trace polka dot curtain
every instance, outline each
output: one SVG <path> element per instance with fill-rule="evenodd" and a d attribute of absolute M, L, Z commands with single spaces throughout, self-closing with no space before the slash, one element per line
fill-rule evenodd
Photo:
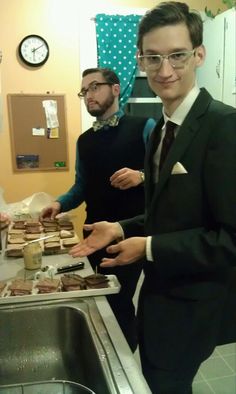
<path fill-rule="evenodd" d="M 125 16 L 121 15 L 96 14 L 96 32 L 97 42 L 98 64 L 99 67 L 108 67 L 115 71 L 119 77 L 121 84 L 120 107 L 124 107 L 132 91 L 137 67 L 136 56 L 137 47 L 136 46 L 138 24 L 142 16 L 138 15 L 129 15 Z"/>

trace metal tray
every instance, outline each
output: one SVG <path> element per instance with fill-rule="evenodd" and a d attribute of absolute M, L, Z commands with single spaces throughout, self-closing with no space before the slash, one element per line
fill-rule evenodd
<path fill-rule="evenodd" d="M 39 280 L 33 280 L 33 287 L 32 294 L 27 295 L 15 296 L 10 296 L 10 292 L 7 289 L 11 282 L 12 281 L 8 281 L 6 287 L 0 296 L 0 304 L 4 304 L 37 301 L 54 299 L 77 298 L 79 297 L 100 296 L 111 294 L 115 294 L 119 292 L 121 286 L 116 276 L 114 275 L 106 275 L 109 280 L 107 288 L 91 289 L 82 290 L 64 291 L 60 291 L 52 293 L 37 293 L 37 288 L 35 287 Z"/>

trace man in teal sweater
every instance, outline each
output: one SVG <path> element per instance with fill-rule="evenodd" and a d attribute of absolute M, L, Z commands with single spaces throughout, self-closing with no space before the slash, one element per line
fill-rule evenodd
<path fill-rule="evenodd" d="M 49 217 L 53 218 L 60 212 L 65 212 L 77 207 L 82 203 L 86 202 L 86 223 L 91 223 L 109 218 L 112 222 L 143 213 L 144 207 L 143 168 L 146 142 L 155 124 L 154 120 L 143 117 L 127 116 L 119 107 L 120 81 L 116 74 L 110 69 L 95 68 L 84 70 L 81 91 L 78 96 L 83 98 L 89 113 L 97 118 L 92 127 L 78 137 L 76 153 L 76 171 L 75 182 L 68 192 L 59 197 L 49 206 L 42 211 L 41 218 Z M 137 264 L 133 266 L 103 269 L 99 267 L 99 262 L 105 254 L 105 249 L 92 254 L 89 258 L 92 267 L 105 274 L 115 274 L 121 284 L 121 290 L 119 294 L 107 297 L 115 315 L 132 350 L 136 349 L 135 310 L 132 300 L 142 268 L 142 264 Z M 85 230 L 84 237 L 89 234 Z"/>

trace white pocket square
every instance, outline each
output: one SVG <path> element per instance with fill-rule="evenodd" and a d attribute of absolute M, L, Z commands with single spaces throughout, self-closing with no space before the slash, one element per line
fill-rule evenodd
<path fill-rule="evenodd" d="M 173 166 L 171 174 L 175 175 L 178 174 L 187 174 L 187 170 L 184 167 L 180 162 L 178 162 Z"/>

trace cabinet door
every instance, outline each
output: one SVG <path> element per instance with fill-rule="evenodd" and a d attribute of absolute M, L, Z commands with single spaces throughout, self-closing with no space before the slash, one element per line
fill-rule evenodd
<path fill-rule="evenodd" d="M 224 73 L 223 96 L 223 102 L 230 105 L 236 107 L 236 9 L 230 9 L 224 13 L 225 19 L 225 54 Z"/>
<path fill-rule="evenodd" d="M 214 98 L 222 101 L 223 95 L 223 77 L 224 55 L 224 17 L 223 13 L 213 19 L 206 19 L 204 22 L 203 39 L 203 43 L 206 49 L 206 57 L 205 61 L 203 65 L 197 69 L 197 79 L 199 87 L 205 87 Z"/>

